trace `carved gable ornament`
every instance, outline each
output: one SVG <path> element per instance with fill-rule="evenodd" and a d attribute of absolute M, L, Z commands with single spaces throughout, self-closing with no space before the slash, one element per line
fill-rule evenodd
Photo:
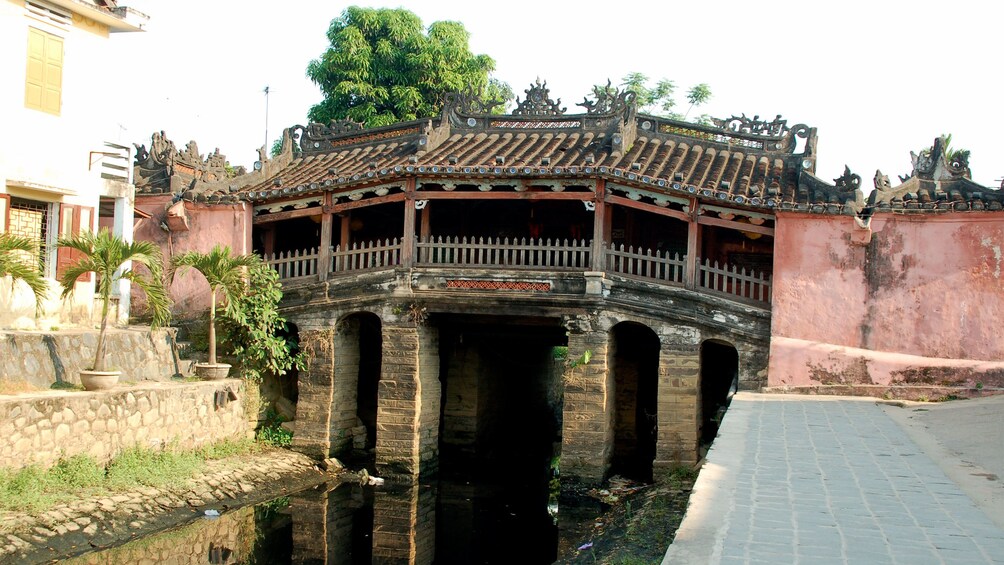
<path fill-rule="evenodd" d="M 517 107 L 512 113 L 513 116 L 530 116 L 534 117 L 547 116 L 556 116 L 563 115 L 567 109 L 560 107 L 560 98 L 556 101 L 549 98 L 549 90 L 546 85 L 546 80 L 542 84 L 539 77 L 534 84 L 531 84 L 530 88 L 525 90 L 526 98 L 524 101 L 520 101 L 519 97 L 516 98 Z"/>

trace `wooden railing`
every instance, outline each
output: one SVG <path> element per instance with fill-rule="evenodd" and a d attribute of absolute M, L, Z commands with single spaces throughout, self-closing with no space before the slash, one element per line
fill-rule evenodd
<path fill-rule="evenodd" d="M 771 281 L 769 275 L 746 271 L 736 266 L 724 265 L 720 267 L 717 261 L 712 264 L 710 260 L 706 259 L 702 262 L 698 261 L 696 286 L 702 288 L 716 292 L 726 294 L 756 302 L 769 304 L 771 299 Z"/>
<path fill-rule="evenodd" d="M 490 238 L 435 237 L 415 242 L 416 266 L 495 268 L 519 270 L 590 271 L 592 242 L 585 240 L 561 240 Z M 612 244 L 604 249 L 606 272 L 673 285 L 686 285 L 686 258 L 677 254 Z M 698 260 L 694 287 L 760 304 L 769 304 L 771 300 L 771 275 L 706 260 Z M 337 246 L 331 249 L 327 273 L 354 273 L 402 266 L 402 242 L 397 238 L 380 241 L 354 243 L 344 250 Z M 319 254 L 317 248 L 265 256 L 265 262 L 279 273 L 280 280 L 291 280 L 318 275 Z"/>
<path fill-rule="evenodd" d="M 514 269 L 559 270 L 590 270 L 591 242 L 586 240 L 517 239 L 501 238 L 488 238 L 434 237 L 416 242 L 418 255 L 416 265 L 428 266 L 504 267 Z"/>
<path fill-rule="evenodd" d="M 628 276 L 665 282 L 683 284 L 686 262 L 685 258 L 675 254 L 671 257 L 669 252 L 656 251 L 628 246 L 612 244 L 605 250 L 607 271 Z"/>
<path fill-rule="evenodd" d="M 316 247 L 312 249 L 296 250 L 264 256 L 264 262 L 279 273 L 279 278 L 285 280 L 313 276 L 317 276 L 318 251 Z"/>
<path fill-rule="evenodd" d="M 402 246 L 398 238 L 381 241 L 352 243 L 347 249 L 343 250 L 338 245 L 332 251 L 330 272 L 335 273 L 355 272 L 373 270 L 397 266 L 401 264 L 401 254 Z"/>

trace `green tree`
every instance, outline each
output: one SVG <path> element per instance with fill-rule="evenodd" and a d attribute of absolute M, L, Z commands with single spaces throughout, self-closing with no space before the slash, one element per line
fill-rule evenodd
<path fill-rule="evenodd" d="M 194 268 L 205 277 L 210 287 L 211 293 L 208 334 L 209 357 L 208 362 L 211 366 L 217 364 L 216 314 L 217 294 L 221 291 L 224 299 L 228 305 L 238 300 L 247 290 L 246 269 L 253 267 L 261 259 L 254 255 L 232 255 L 230 247 L 217 244 L 207 253 L 191 251 L 175 256 L 171 265 L 171 280 L 178 273 Z"/>
<path fill-rule="evenodd" d="M 377 9 L 352 6 L 332 21 L 327 33 L 330 45 L 320 57 L 310 62 L 307 68 L 307 76 L 319 86 L 324 96 L 323 101 L 311 107 L 307 118 L 313 122 L 327 123 L 332 120 L 349 119 L 373 127 L 432 116 L 440 112 L 446 93 L 459 92 L 479 97 L 483 100 L 510 100 L 513 94 L 507 84 L 489 78 L 496 62 L 488 55 L 471 53 L 468 45 L 469 33 L 460 22 L 442 21 L 433 23 L 425 30 L 421 21 L 414 13 L 404 9 Z"/>
<path fill-rule="evenodd" d="M 287 330 L 286 320 L 278 313 L 278 305 L 282 297 L 282 292 L 278 274 L 271 268 L 259 260 L 248 271 L 248 291 L 228 303 L 221 319 L 221 326 L 224 336 L 223 340 L 230 348 L 233 355 L 240 360 L 245 378 L 259 381 L 265 372 L 281 376 L 292 368 L 303 369 L 303 360 L 296 343 L 284 336 Z"/>
<path fill-rule="evenodd" d="M 38 244 L 30 239 L 6 233 L 0 233 L 0 279 L 9 275 L 12 279 L 12 293 L 19 281 L 25 283 L 30 289 L 34 295 L 36 310 L 36 316 L 41 314 L 48 288 L 47 283 L 38 266 L 24 260 L 26 256 L 31 256 L 38 252 Z"/>
<path fill-rule="evenodd" d="M 677 113 L 676 88 L 674 81 L 665 78 L 658 80 L 654 85 L 649 86 L 649 77 L 639 72 L 632 72 L 624 77 L 620 86 L 627 91 L 635 93 L 638 107 L 642 113 L 678 120 L 687 120 L 692 109 L 705 103 L 712 97 L 711 88 L 705 83 L 698 84 L 690 88 L 687 92 L 686 98 L 690 105 L 684 114 Z M 707 116 L 702 115 L 696 120 L 701 123 L 708 122 Z M 606 87 L 598 86 L 594 88 L 604 89 Z"/>
<path fill-rule="evenodd" d="M 163 265 L 160 249 L 153 243 L 146 241 L 126 242 L 103 227 L 97 234 L 85 231 L 68 238 L 60 237 L 57 245 L 76 250 L 82 256 L 67 267 L 59 279 L 64 299 L 73 293 L 76 281 L 86 273 L 93 273 L 97 276 L 96 293 L 102 300 L 101 324 L 92 370 L 105 371 L 105 338 L 109 315 L 109 303 L 115 283 L 121 279 L 129 280 L 146 294 L 148 304 L 152 314 L 151 327 L 157 327 L 168 322 L 170 314 L 169 300 L 162 279 Z M 121 269 L 129 262 L 142 265 L 149 270 L 150 275 L 144 275 L 131 268 Z"/>

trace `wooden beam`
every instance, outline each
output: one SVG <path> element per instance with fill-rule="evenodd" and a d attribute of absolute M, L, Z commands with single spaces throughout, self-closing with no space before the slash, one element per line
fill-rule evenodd
<path fill-rule="evenodd" d="M 756 225 L 718 218 L 699 216 L 696 221 L 703 225 L 708 225 L 741 231 L 755 233 L 772 236 L 774 235 L 774 228 Z"/>
<path fill-rule="evenodd" d="M 340 204 L 334 204 L 325 207 L 325 213 L 340 213 L 349 210 L 388 203 L 399 202 L 404 201 L 407 196 L 403 193 L 396 193 L 380 197 L 376 197 L 355 201 L 351 201 Z"/>
<path fill-rule="evenodd" d="M 324 213 L 323 207 L 309 207 L 311 208 L 296 209 L 288 211 L 279 212 L 256 215 L 253 219 L 253 224 L 264 224 L 279 221 L 303 217 L 318 216 Z"/>
<path fill-rule="evenodd" d="M 651 204 L 641 202 L 618 196 L 611 195 L 607 195 L 606 200 L 608 203 L 636 209 L 652 213 L 677 219 L 683 221 L 690 221 L 689 215 L 685 212 L 669 208 L 665 208 Z"/>
<path fill-rule="evenodd" d="M 460 192 L 416 191 L 415 198 L 421 200 L 434 200 L 439 199 L 448 200 L 558 200 L 591 201 L 595 196 L 593 192 L 517 192 L 513 191 L 499 192 L 484 192 L 480 191 L 474 192 L 466 191 Z"/>

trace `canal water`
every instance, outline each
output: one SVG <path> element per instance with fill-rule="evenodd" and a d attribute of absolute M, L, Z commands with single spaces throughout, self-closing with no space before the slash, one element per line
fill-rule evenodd
<path fill-rule="evenodd" d="M 583 543 L 582 534 L 603 511 L 599 504 L 576 505 L 561 511 L 552 495 L 524 491 L 518 482 L 473 484 L 467 481 L 442 479 L 433 483 L 403 487 L 387 486 L 363 486 L 358 483 L 324 484 L 257 505 L 225 511 L 218 516 L 204 516 L 182 526 L 102 551 L 81 555 L 65 562 L 76 564 L 120 564 L 157 563 L 233 565 L 280 564 L 511 564 L 549 564 L 557 562 L 560 553 Z"/>

